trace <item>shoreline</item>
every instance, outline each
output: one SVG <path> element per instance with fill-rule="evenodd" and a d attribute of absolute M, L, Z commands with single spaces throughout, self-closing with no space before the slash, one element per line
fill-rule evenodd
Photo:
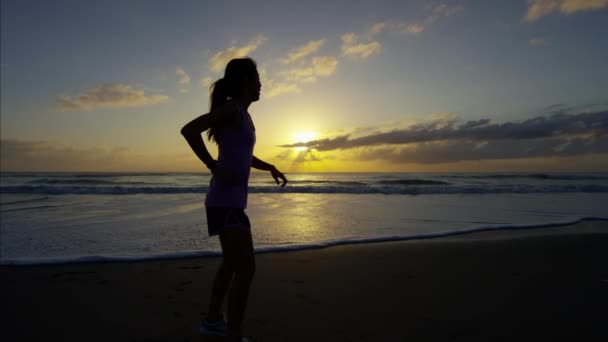
<path fill-rule="evenodd" d="M 256 255 L 271 253 L 287 253 L 308 250 L 322 249 L 339 246 L 347 246 L 363 244 L 387 243 L 405 241 L 429 241 L 437 239 L 477 239 L 481 238 L 492 239 L 535 235 L 579 233 L 590 232 L 602 232 L 602 229 L 587 223 L 599 222 L 608 224 L 608 217 L 585 217 L 572 220 L 537 224 L 504 224 L 473 227 L 462 230 L 403 236 L 394 236 L 363 238 L 322 242 L 306 245 L 299 245 L 280 247 L 267 247 L 255 248 Z M 197 258 L 210 258 L 221 257 L 221 251 L 188 251 L 144 256 L 92 256 L 70 257 L 32 258 L 19 258 L 4 260 L 0 259 L 0 266 L 27 267 L 79 264 L 114 263 L 124 263 L 190 259 Z M 578 226 L 576 233 L 571 231 L 573 226 Z"/>
<path fill-rule="evenodd" d="M 608 305 L 608 222 L 583 222 L 576 225 L 560 227 L 558 231 L 538 230 L 531 234 L 499 232 L 512 238 L 496 236 L 495 232 L 484 232 L 474 238 L 470 235 L 444 238 L 348 245 L 283 253 L 264 253 L 256 256 L 257 270 L 252 286 L 244 330 L 255 341 L 380 341 L 397 340 L 434 341 L 470 341 L 542 339 L 570 337 L 576 340 L 605 340 L 608 336 L 605 309 Z M 58 339 L 69 341 L 220 341 L 199 336 L 197 326 L 205 314 L 212 280 L 221 259 L 216 257 L 124 263 L 103 263 L 48 265 L 35 267 L 1 266 L 4 325 L 0 337 L 4 340 L 23 340 Z"/>

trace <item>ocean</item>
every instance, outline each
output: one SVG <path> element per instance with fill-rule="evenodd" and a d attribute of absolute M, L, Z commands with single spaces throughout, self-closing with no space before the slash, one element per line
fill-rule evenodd
<path fill-rule="evenodd" d="M 251 221 L 256 252 L 261 253 L 324 247 L 341 244 L 428 238 L 483 230 L 551 227 L 588 219 L 608 220 L 608 173 L 301 173 L 287 174 L 289 182 L 285 188 L 278 187 L 268 173 L 253 172 L 251 177 L 247 212 Z M 0 264 L 38 264 L 101 261 L 124 261 L 220 255 L 219 237 L 208 237 L 203 203 L 211 175 L 205 173 L 1 172 L 0 177 Z"/>

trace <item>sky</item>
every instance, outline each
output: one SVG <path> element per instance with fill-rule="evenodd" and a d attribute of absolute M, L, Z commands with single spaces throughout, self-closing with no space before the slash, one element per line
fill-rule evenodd
<path fill-rule="evenodd" d="M 166 171 L 207 172 L 179 131 L 187 122 L 209 111 L 209 84 L 221 77 L 229 59 L 248 55 L 256 60 L 262 83 L 262 97 L 248 108 L 256 127 L 255 155 L 286 172 L 511 172 L 608 171 L 608 0 L 384 1 L 33 1 L 1 0 L 0 101 L 0 171 Z M 217 147 L 205 139 L 206 146 L 216 156 Z"/>

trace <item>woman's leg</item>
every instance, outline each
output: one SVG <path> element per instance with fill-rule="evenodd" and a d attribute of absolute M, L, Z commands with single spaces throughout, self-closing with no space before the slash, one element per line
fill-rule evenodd
<path fill-rule="evenodd" d="M 240 227 L 232 227 L 223 229 L 220 236 L 224 258 L 227 267 L 234 270 L 234 276 L 231 284 L 228 301 L 228 325 L 229 335 L 237 336 L 242 334 L 241 327 L 243 321 L 249 293 L 250 286 L 255 272 L 255 263 L 253 245 L 251 230 L 246 226 Z"/>
<path fill-rule="evenodd" d="M 223 259 L 215 276 L 210 300 L 207 318 L 209 321 L 213 321 L 218 320 L 222 318 L 222 305 L 226 294 L 230 285 L 234 272 Z"/>

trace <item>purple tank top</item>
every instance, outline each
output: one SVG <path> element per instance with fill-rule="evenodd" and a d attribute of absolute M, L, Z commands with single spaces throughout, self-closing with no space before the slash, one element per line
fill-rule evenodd
<path fill-rule="evenodd" d="M 222 207 L 243 208 L 247 208 L 248 182 L 252 160 L 254 145 L 256 141 L 255 128 L 249 113 L 245 110 L 239 107 L 239 111 L 242 118 L 242 124 L 237 127 L 232 127 L 224 128 L 217 133 L 215 137 L 218 145 L 218 162 L 217 167 L 230 171 L 237 177 L 238 181 L 234 184 L 226 184 L 213 175 L 210 181 L 210 185 L 205 200 L 205 206 L 212 207 Z"/>

